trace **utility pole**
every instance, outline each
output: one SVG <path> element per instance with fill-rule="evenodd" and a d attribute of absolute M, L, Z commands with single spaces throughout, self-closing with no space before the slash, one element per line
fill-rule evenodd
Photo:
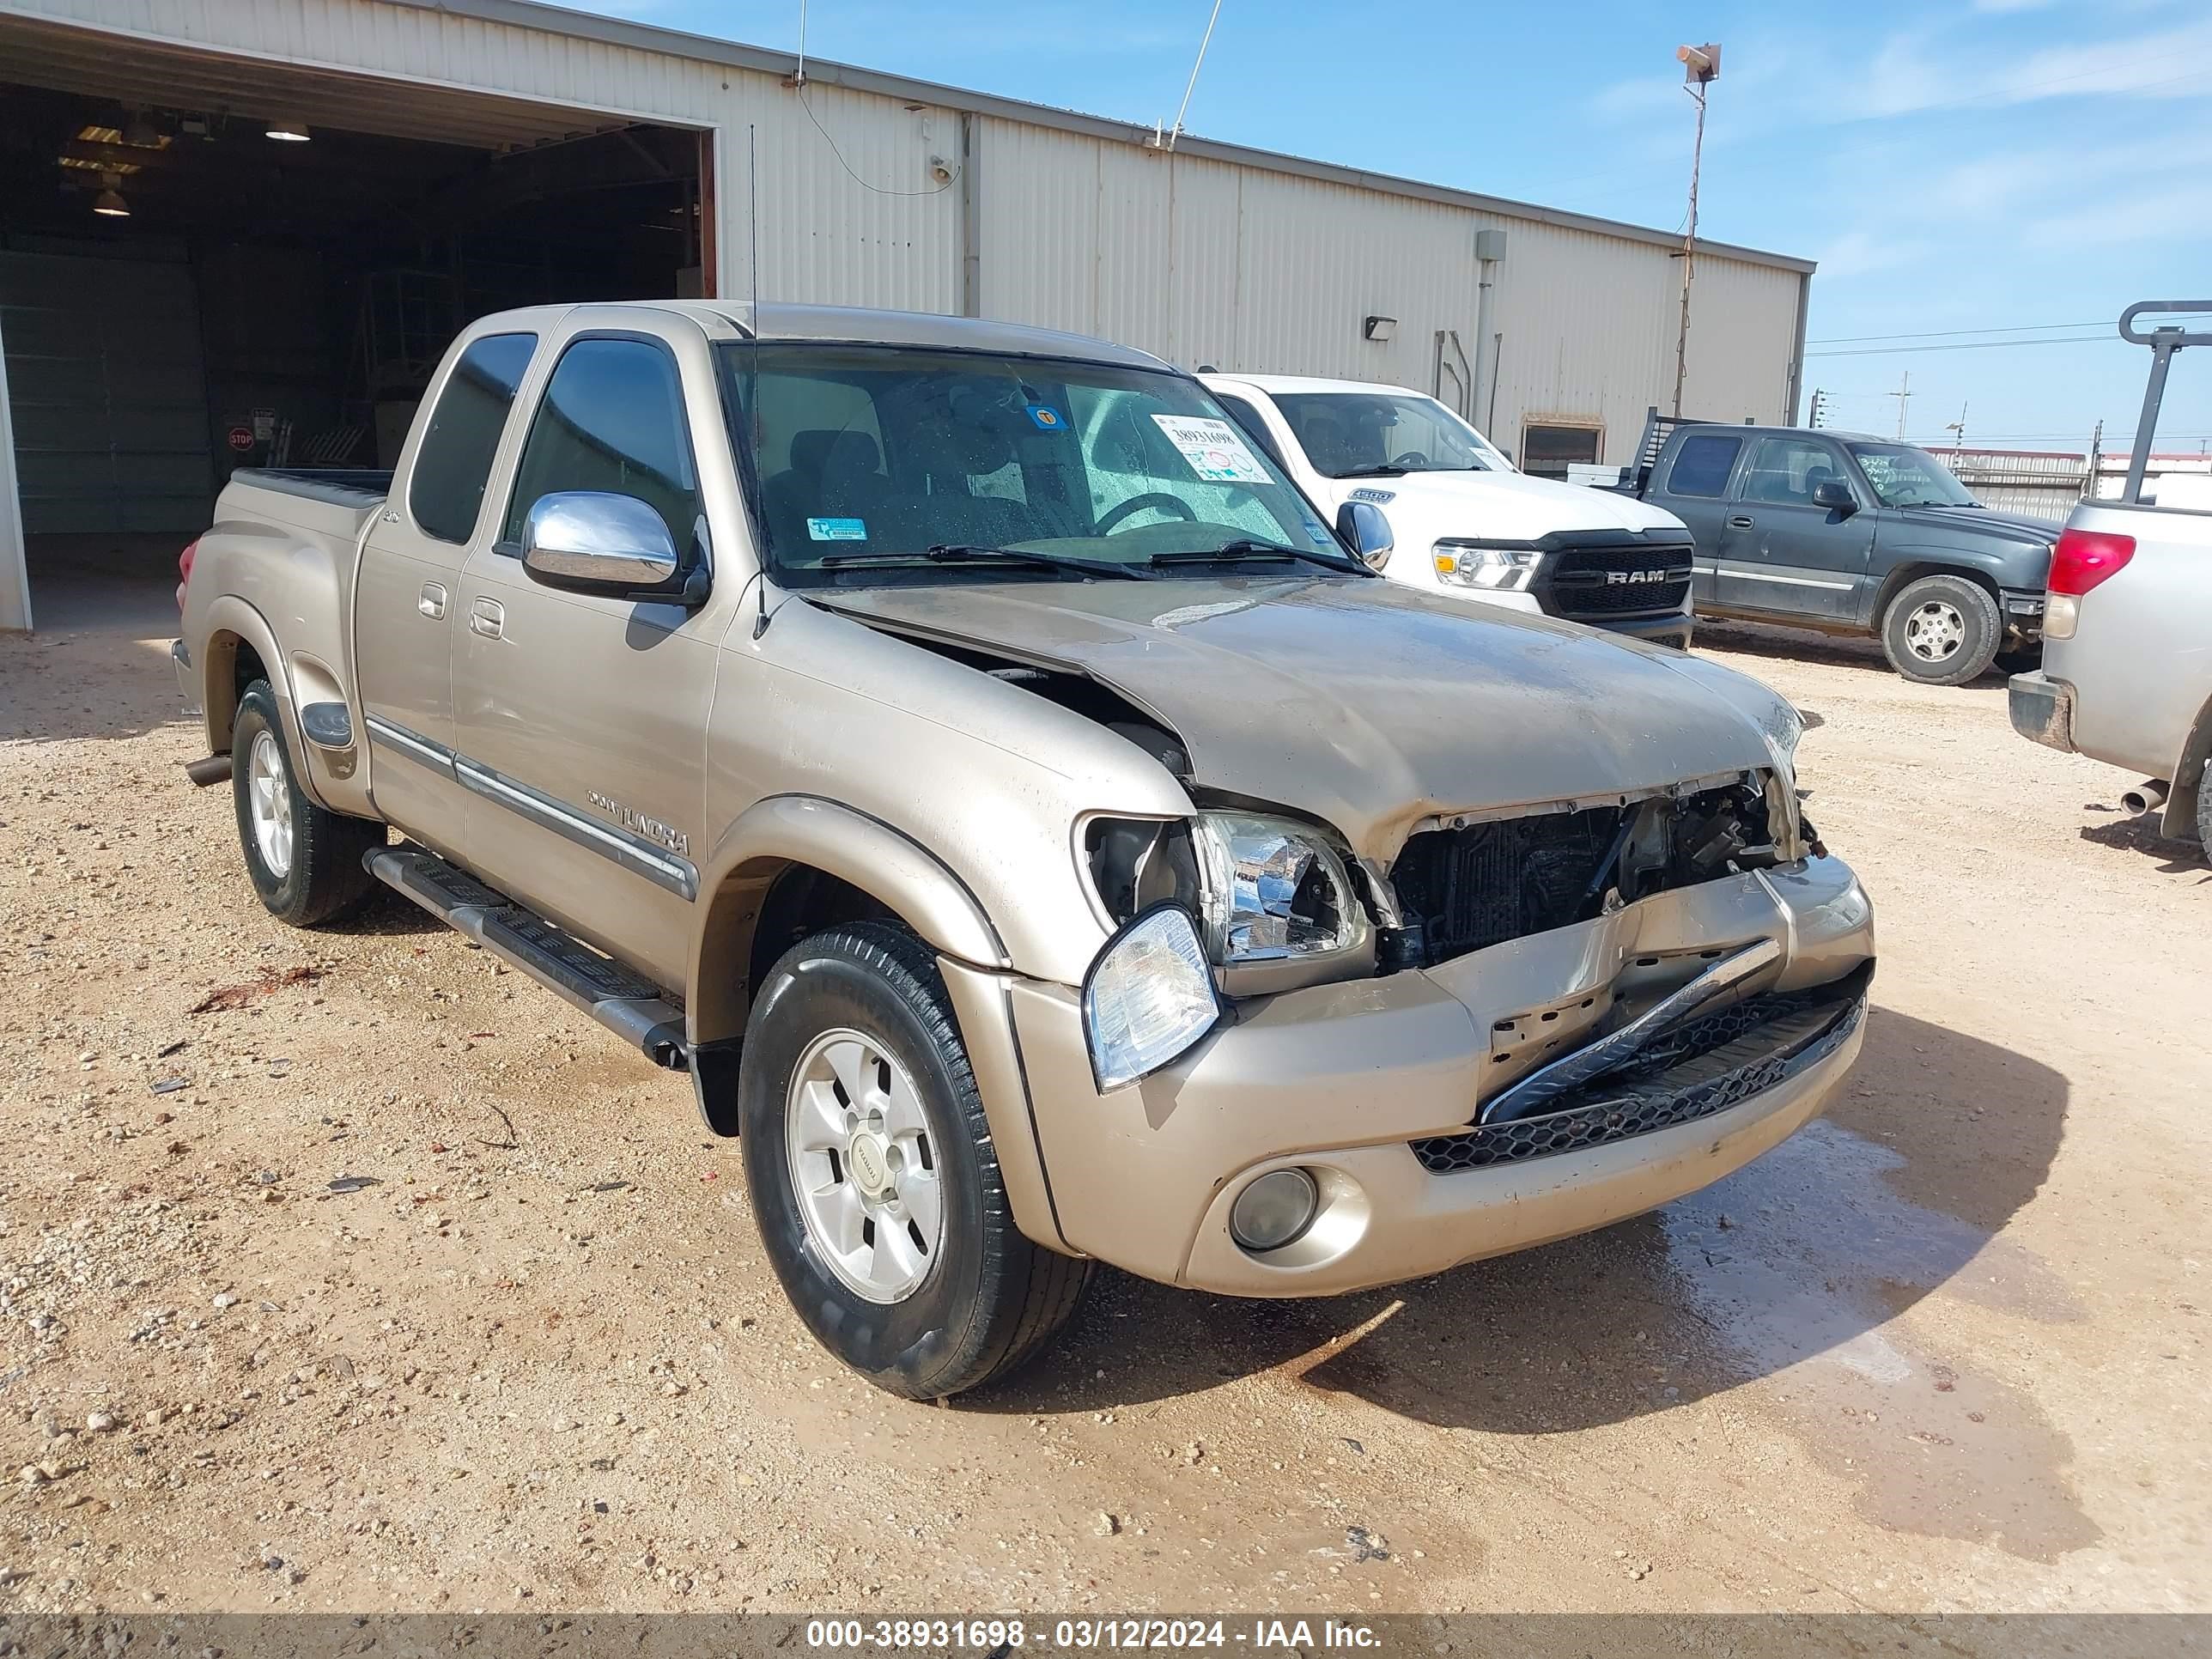
<path fill-rule="evenodd" d="M 1954 456 L 1963 451 L 1967 404 L 1962 401 L 1960 416 L 1955 422 L 1948 424 L 1945 429 L 1954 435 Z"/>
<path fill-rule="evenodd" d="M 1685 45 L 1677 48 L 1676 57 L 1685 66 L 1685 89 L 1696 103 L 1696 125 L 1684 246 L 1677 354 L 1672 411 L 1678 419 L 1681 415 L 1686 364 L 1686 346 L 1698 219 L 1702 143 L 1706 109 L 1706 88 L 1720 73 L 1721 47 L 1717 42 L 1695 46 Z"/>
<path fill-rule="evenodd" d="M 1900 442 L 1905 439 L 1906 431 L 1906 406 L 1911 394 L 1909 388 L 1909 370 L 1904 372 L 1899 392 L 1886 394 L 1899 400 L 1899 409 L 1896 436 Z"/>
<path fill-rule="evenodd" d="M 2093 499 L 2097 492 L 2098 475 L 2100 464 L 2103 422 L 2100 418 L 2094 428 L 2081 491 L 2081 499 Z"/>
<path fill-rule="evenodd" d="M 1816 430 L 1823 426 L 1825 416 L 1825 393 L 1822 389 L 1815 388 L 1811 392 L 1808 421 L 1808 426 Z"/>

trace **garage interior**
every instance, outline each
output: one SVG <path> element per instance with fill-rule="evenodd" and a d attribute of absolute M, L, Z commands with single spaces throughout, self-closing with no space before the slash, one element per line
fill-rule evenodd
<path fill-rule="evenodd" d="M 128 41 L 0 19 L 0 334 L 32 605 L 39 628 L 161 632 L 171 623 L 176 554 L 208 524 L 222 483 L 239 466 L 390 467 L 429 375 L 455 332 L 484 312 L 537 302 L 711 295 L 713 205 L 708 134 L 570 110 Z"/>

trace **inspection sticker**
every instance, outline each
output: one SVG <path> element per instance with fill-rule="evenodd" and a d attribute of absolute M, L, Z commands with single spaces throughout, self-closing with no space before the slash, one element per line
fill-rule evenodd
<path fill-rule="evenodd" d="M 1065 423 L 1057 410 L 1048 405 L 1040 404 L 1027 405 L 1027 412 L 1034 425 L 1042 430 L 1049 432 L 1065 430 Z"/>
<path fill-rule="evenodd" d="M 1155 413 L 1152 417 L 1189 463 L 1200 478 L 1208 482 L 1227 483 L 1267 483 L 1271 477 L 1232 426 L 1224 420 Z"/>
<path fill-rule="evenodd" d="M 867 538 L 865 520 L 855 518 L 811 518 L 806 521 L 810 538 L 817 541 L 865 541 Z"/>

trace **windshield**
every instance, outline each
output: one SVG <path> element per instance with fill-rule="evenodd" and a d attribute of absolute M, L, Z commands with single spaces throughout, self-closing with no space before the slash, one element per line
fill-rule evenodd
<path fill-rule="evenodd" d="M 1930 453 L 1917 447 L 1895 444 L 1852 443 L 1846 445 L 1882 503 L 1890 507 L 1936 506 L 1972 507 L 1979 505 L 1954 475 Z"/>
<path fill-rule="evenodd" d="M 1274 400 L 1316 472 L 1333 478 L 1419 471 L 1468 471 L 1505 469 L 1504 459 L 1469 425 L 1436 399 L 1409 392 L 1274 393 Z"/>
<path fill-rule="evenodd" d="M 1301 494 L 1193 380 L 1168 372 L 984 353 L 830 343 L 770 342 L 718 348 L 751 468 L 772 569 L 794 585 L 993 578 L 1071 580 L 1091 574 L 1162 575 L 1218 554 L 1225 563 L 1274 560 L 1315 577 L 1321 562 L 1364 574 Z"/>

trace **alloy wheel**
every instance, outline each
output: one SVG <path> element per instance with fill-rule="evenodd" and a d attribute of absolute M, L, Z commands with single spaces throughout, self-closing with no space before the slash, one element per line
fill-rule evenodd
<path fill-rule="evenodd" d="M 1944 662 L 1959 653 L 1966 636 L 1966 621 L 1961 612 L 1947 600 L 1929 599 L 1915 609 L 1906 619 L 1904 631 L 1906 647 L 1916 659 L 1932 664 Z"/>
<path fill-rule="evenodd" d="M 911 1295 L 925 1280 L 944 1243 L 944 1199 L 937 1158 L 916 1085 L 902 1065 L 872 1037 L 842 1027 L 816 1036 L 794 1066 L 785 1110 L 787 1164 L 800 1214 L 811 1245 L 839 1279 L 857 1294 L 876 1304 L 895 1304 Z"/>
<path fill-rule="evenodd" d="M 289 872 L 293 855 L 294 833 L 291 793 L 283 753 L 273 733 L 264 729 L 255 735 L 248 760 L 248 793 L 250 815 L 258 852 L 269 873 L 281 881 Z"/>

